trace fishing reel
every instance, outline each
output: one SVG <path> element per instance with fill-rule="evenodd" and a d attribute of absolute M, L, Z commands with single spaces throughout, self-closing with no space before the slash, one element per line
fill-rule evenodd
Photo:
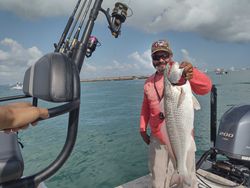
<path fill-rule="evenodd" d="M 115 30 L 120 31 L 121 25 L 121 24 L 125 22 L 127 15 L 128 6 L 125 4 L 118 2 L 114 4 L 116 5 L 115 6 L 111 15 L 112 16 L 111 20 L 115 29 Z M 119 34 L 119 32 L 112 32 L 112 35 L 116 37 L 114 38 L 117 38 Z"/>
<path fill-rule="evenodd" d="M 109 13 L 109 9 L 108 8 L 106 12 L 105 10 L 101 8 L 100 10 L 104 13 L 107 19 L 109 24 L 109 28 L 111 31 L 112 35 L 116 38 L 120 35 L 120 31 L 122 23 L 124 23 L 127 17 L 133 16 L 132 15 L 133 13 L 131 7 L 130 9 L 127 5 L 120 2 L 116 2 L 118 3 L 115 3 L 115 6 L 110 17 Z M 128 10 L 130 10 L 130 15 L 127 14 Z"/>
<path fill-rule="evenodd" d="M 86 57 L 90 57 L 95 50 L 97 46 L 98 47 L 102 45 L 101 44 L 95 36 L 90 36 L 87 46 Z"/>

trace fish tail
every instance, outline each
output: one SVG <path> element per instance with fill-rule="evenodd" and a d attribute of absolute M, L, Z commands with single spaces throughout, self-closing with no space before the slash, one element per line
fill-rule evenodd
<path fill-rule="evenodd" d="M 182 184 L 182 180 L 180 174 L 176 171 L 178 170 L 175 170 L 171 177 L 170 182 L 170 183 L 169 187 L 172 188 L 176 188 L 181 186 Z"/>
<path fill-rule="evenodd" d="M 191 177 L 187 174 L 181 175 L 183 174 L 178 173 L 178 172 L 176 169 L 172 176 L 170 180 L 170 183 L 169 187 L 172 188 L 176 188 L 191 187 L 192 185 L 192 181 Z"/>
<path fill-rule="evenodd" d="M 183 180 L 183 184 L 188 185 L 186 186 L 191 187 L 192 182 L 191 177 L 187 174 L 182 176 Z"/>

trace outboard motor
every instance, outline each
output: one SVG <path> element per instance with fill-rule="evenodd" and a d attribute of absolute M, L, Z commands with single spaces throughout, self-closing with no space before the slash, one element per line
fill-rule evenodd
<path fill-rule="evenodd" d="M 221 119 L 216 139 L 215 148 L 220 153 L 224 155 L 229 158 L 232 162 L 236 162 L 236 164 L 241 164 L 245 166 L 250 167 L 250 104 L 244 104 L 242 105 L 238 105 L 231 108 L 225 112 Z"/>
<path fill-rule="evenodd" d="M 200 168 L 211 173 L 232 181 L 236 183 L 234 187 L 237 185 L 242 185 L 250 188 L 250 135 L 249 137 L 250 129 L 250 104 L 235 105 L 225 112 L 221 118 L 217 133 L 217 89 L 214 84 L 211 91 L 210 103 L 211 102 L 210 136 L 212 147 L 204 153 L 196 163 L 196 167 L 197 171 Z M 212 180 L 210 181 L 216 184 L 218 183 L 218 187 L 222 186 L 222 184 Z M 223 183 L 223 187 L 233 187 L 228 185 L 224 184 Z"/>

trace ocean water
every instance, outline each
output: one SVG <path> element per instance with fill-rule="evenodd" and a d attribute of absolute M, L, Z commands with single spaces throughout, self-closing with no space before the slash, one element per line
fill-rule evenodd
<path fill-rule="evenodd" d="M 45 182 L 49 188 L 111 188 L 145 175 L 148 173 L 147 160 L 147 147 L 142 140 L 139 134 L 139 118 L 141 105 L 143 94 L 143 85 L 145 80 L 132 80 L 130 81 L 109 81 L 81 83 L 81 100 L 79 128 L 77 142 L 71 155 L 62 168 L 52 177 Z M 41 122 L 36 126 L 20 132 L 19 136 L 24 146 L 22 152 L 25 163 L 25 169 L 24 174 L 26 176 L 41 170 L 54 160 L 60 151 L 65 141 L 68 116 L 64 115 Z M 233 105 L 244 103 L 250 103 L 250 71 L 241 71 L 239 72 L 230 72 L 225 75 L 216 75 L 213 73 L 209 74 L 213 81 L 217 85 L 218 97 L 218 123 L 223 113 Z M 197 96 L 202 108 L 195 113 L 195 136 L 197 147 L 197 158 L 210 147 L 210 94 L 203 96 Z M 21 90 L 11 90 L 9 86 L 0 86 L 0 97 L 17 94 L 21 94 Z M 39 101 L 39 105 L 46 107 L 52 105 Z"/>

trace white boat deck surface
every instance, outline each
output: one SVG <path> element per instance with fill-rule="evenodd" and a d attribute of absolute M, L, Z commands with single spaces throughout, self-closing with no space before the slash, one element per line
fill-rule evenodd
<path fill-rule="evenodd" d="M 199 187 L 200 188 L 205 188 L 209 187 L 206 185 L 208 185 L 212 188 L 227 188 L 232 186 L 236 188 L 246 188 L 245 186 L 239 185 L 231 181 L 219 176 L 203 170 L 201 169 L 200 168 L 197 172 L 197 176 L 201 178 L 201 181 L 198 177 Z M 124 184 L 117 187 L 115 188 L 150 188 L 150 175 L 146 175 L 146 176 L 141 177 L 130 182 Z M 218 183 L 213 183 L 216 182 Z"/>

